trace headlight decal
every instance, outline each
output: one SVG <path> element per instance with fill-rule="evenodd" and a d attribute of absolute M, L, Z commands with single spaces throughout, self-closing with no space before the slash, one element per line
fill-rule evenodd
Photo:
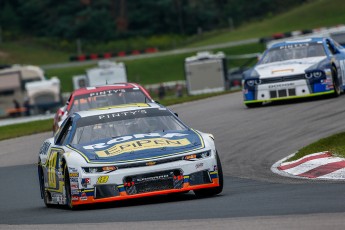
<path fill-rule="evenodd" d="M 206 151 L 194 154 L 188 155 L 183 157 L 183 161 L 184 160 L 192 161 L 206 158 L 211 156 L 211 150 L 207 150 L 209 151 Z"/>

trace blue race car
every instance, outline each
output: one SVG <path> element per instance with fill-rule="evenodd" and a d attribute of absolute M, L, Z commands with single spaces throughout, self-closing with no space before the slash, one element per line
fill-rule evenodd
<path fill-rule="evenodd" d="M 290 99 L 315 96 L 328 95 L 338 96 L 344 91 L 345 85 L 345 49 L 336 42 L 330 38 L 318 37 L 299 40 L 287 41 L 275 44 L 266 50 L 257 64 L 249 70 L 243 73 L 242 85 L 243 89 L 244 103 L 248 108 L 260 106 L 265 102 Z"/>

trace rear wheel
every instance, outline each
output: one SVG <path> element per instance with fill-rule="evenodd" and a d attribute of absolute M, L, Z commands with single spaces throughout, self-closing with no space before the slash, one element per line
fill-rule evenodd
<path fill-rule="evenodd" d="M 54 205 L 50 204 L 49 203 L 50 199 L 51 201 L 51 196 L 49 192 L 45 190 L 44 176 L 42 167 L 40 162 L 39 161 L 38 168 L 38 172 L 40 188 L 41 197 L 44 201 L 45 206 L 47 207 L 51 207 Z"/>
<path fill-rule="evenodd" d="M 219 156 L 218 157 L 218 152 L 216 155 L 217 162 L 218 174 L 219 186 L 214 188 L 210 188 L 197 190 L 194 191 L 195 195 L 199 197 L 207 197 L 214 196 L 222 192 L 223 188 L 223 175 L 222 168 Z"/>
<path fill-rule="evenodd" d="M 73 209 L 72 198 L 71 194 L 71 190 L 69 174 L 68 168 L 66 163 L 65 165 L 64 168 L 64 179 L 66 199 L 66 204 L 68 208 Z"/>

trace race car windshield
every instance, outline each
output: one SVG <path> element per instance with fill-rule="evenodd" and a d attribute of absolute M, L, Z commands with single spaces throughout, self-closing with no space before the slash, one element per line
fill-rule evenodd
<path fill-rule="evenodd" d="M 318 43 L 301 43 L 299 44 L 294 44 L 281 46 L 273 48 L 267 51 L 265 55 L 261 58 L 260 64 L 264 64 L 283 61 L 296 59 L 300 59 L 313 57 L 326 56 L 324 48 L 322 44 Z"/>
<path fill-rule="evenodd" d="M 120 89 L 116 90 L 107 90 L 99 92 L 95 92 L 76 96 L 74 99 L 69 112 L 71 114 L 75 112 L 104 107 L 120 105 L 120 104 L 143 103 L 147 102 L 147 97 L 143 92 L 139 90 L 127 89 Z"/>
<path fill-rule="evenodd" d="M 84 121 L 78 122 L 77 128 L 72 141 L 72 144 L 84 144 L 104 139 L 107 139 L 136 134 L 142 134 L 146 133 L 172 131 L 170 130 L 179 131 L 185 130 L 188 128 L 179 121 L 169 112 L 158 113 L 146 112 L 148 110 L 135 110 L 132 114 L 120 113 L 114 114 L 100 115 L 95 119 L 90 119 L 97 122 L 93 122 L 90 125 L 90 120 L 88 117 L 86 122 Z"/>

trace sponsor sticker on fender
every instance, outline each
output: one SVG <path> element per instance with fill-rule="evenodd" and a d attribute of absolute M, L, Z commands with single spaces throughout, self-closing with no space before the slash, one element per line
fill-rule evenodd
<path fill-rule="evenodd" d="M 109 157 L 119 155 L 127 152 L 131 152 L 143 150 L 159 148 L 168 147 L 175 147 L 186 146 L 191 144 L 189 140 L 186 138 L 174 140 L 165 138 L 153 138 L 151 139 L 144 139 L 117 144 L 103 151 L 96 151 L 96 154 L 100 157 Z"/>
<path fill-rule="evenodd" d="M 79 173 L 74 173 L 76 172 L 72 173 L 69 173 L 69 177 L 79 177 Z"/>

